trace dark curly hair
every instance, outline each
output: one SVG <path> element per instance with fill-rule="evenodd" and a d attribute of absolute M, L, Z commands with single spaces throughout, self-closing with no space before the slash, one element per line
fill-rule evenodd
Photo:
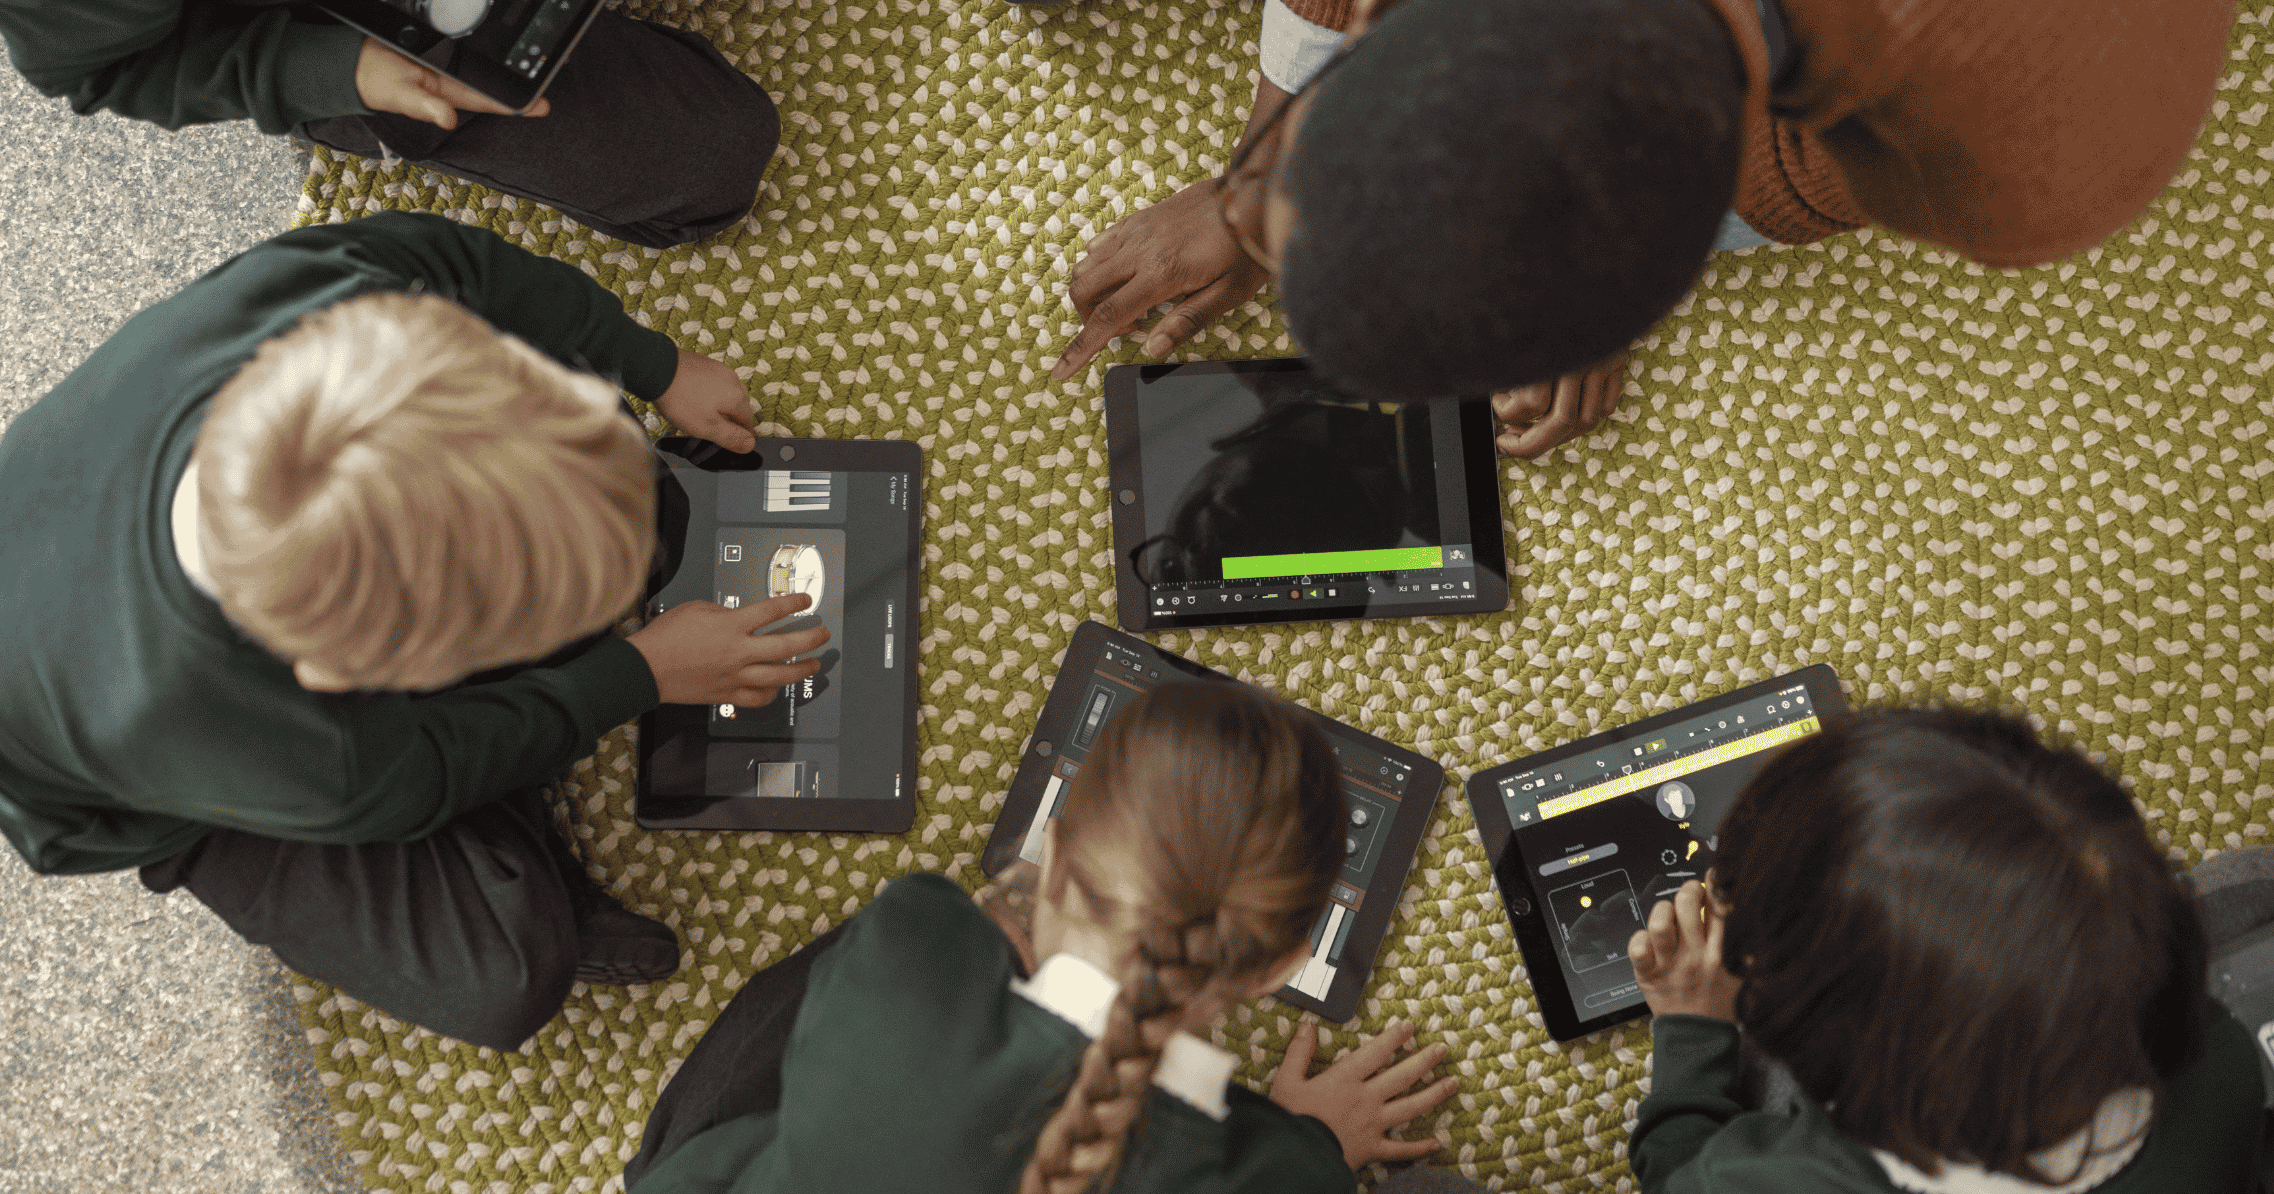
<path fill-rule="evenodd" d="M 1305 351 L 1330 376 L 1359 393 L 1389 400 L 1475 395 L 1545 380 L 1603 360 L 1629 344 L 1667 312 L 1695 280 L 1734 192 L 1741 147 L 1746 79 L 1732 33 L 1703 0 L 1413 0 L 1387 12 L 1320 83 L 1276 182 L 1296 214 L 1281 256 L 1280 303 Z"/>

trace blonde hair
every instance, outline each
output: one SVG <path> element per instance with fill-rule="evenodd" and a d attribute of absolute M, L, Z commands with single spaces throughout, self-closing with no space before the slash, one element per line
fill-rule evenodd
<path fill-rule="evenodd" d="M 636 599 L 653 551 L 654 466 L 644 435 L 617 411 L 616 390 L 598 378 L 572 371 L 456 304 L 433 296 L 388 291 L 338 302 L 267 342 L 217 394 L 196 442 L 201 546 L 222 610 L 248 635 L 284 659 L 312 663 L 358 689 L 435 689 L 481 669 L 538 657 L 614 621 Z"/>
<path fill-rule="evenodd" d="M 1232 683 L 1182 683 L 1151 689 L 1113 715 L 1078 775 L 1057 824 L 1049 899 L 1058 900 L 1070 883 L 1128 946 L 1105 1031 L 1089 1045 L 1068 1095 L 1045 1124 L 1020 1182 L 1021 1194 L 1074 1194 L 1109 1183 L 1169 1036 L 1181 1026 L 1188 1004 L 1219 983 L 1252 985 L 1305 940 L 1343 863 L 1346 802 L 1333 750 L 1304 714 L 1282 698 Z"/>

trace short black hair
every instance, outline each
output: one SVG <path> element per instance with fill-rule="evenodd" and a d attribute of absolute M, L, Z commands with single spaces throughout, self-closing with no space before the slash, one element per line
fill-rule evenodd
<path fill-rule="evenodd" d="M 1835 722 L 1773 759 L 1734 800 L 1722 824 L 1713 887 L 1728 906 L 1723 963 L 1741 981 L 1737 1018 L 1846 1134 L 1933 1174 L 1947 1158 L 2046 1185 L 2073 1181 L 2076 1174 L 2043 1174 L 2032 1157 L 2090 1124 L 2105 1097 L 2126 1087 L 2160 1088 L 2201 1050 L 2207 949 L 2195 900 L 2154 844 L 2129 795 L 2075 750 L 2044 746 L 2026 723 L 2002 715 L 1946 709 L 1878 711 Z M 2114 1150 L 2128 1141 L 2094 1140 L 2097 1150 Z"/>
<path fill-rule="evenodd" d="M 1281 259 L 1280 304 L 1308 355 L 1328 374 L 1355 391 L 1390 400 L 1475 395 L 1541 381 L 1596 363 L 1625 347 L 1669 310 L 1695 280 L 1735 191 L 1744 120 L 1745 74 L 1734 36 L 1705 0 L 1406 0 L 1368 30 L 1319 86 L 1276 181 L 1296 213 Z"/>

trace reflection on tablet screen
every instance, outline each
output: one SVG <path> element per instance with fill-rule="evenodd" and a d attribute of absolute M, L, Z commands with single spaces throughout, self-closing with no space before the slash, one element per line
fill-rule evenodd
<path fill-rule="evenodd" d="M 1477 596 L 1458 405 L 1450 403 L 1370 403 L 1346 397 L 1307 371 L 1231 373 L 1191 372 L 1149 378 L 1137 389 L 1138 434 L 1144 446 L 1143 483 L 1144 538 L 1128 556 L 1155 616 L 1228 613 L 1238 608 L 1318 607 L 1319 616 L 1352 616 L 1369 605 Z"/>

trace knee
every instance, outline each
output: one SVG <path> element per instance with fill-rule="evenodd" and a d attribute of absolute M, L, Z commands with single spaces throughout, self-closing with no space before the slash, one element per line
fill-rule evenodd
<path fill-rule="evenodd" d="M 471 983 L 464 1003 L 446 1024 L 428 1024 L 430 1028 L 468 1043 L 508 1052 L 517 1051 L 559 1013 L 575 981 L 578 953 L 574 932 L 548 935 L 565 939 L 529 941 L 514 964 L 500 964 L 494 972 Z"/>
<path fill-rule="evenodd" d="M 715 211 L 732 210 L 738 218 L 753 206 L 765 172 L 780 143 L 781 125 L 778 109 L 764 88 L 745 77 L 736 103 L 723 106 L 712 114 L 702 143 L 715 148 L 707 173 L 715 188 L 713 201 Z"/>

